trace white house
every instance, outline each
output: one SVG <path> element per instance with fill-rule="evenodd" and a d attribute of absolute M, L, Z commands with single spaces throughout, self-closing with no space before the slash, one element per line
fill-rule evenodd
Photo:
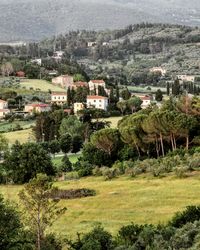
<path fill-rule="evenodd" d="M 6 114 L 9 114 L 10 112 L 10 110 L 8 108 L 8 102 L 3 100 L 0 100 L 0 118 L 4 118 Z"/>
<path fill-rule="evenodd" d="M 195 80 L 195 76 L 193 75 L 177 75 L 177 77 L 180 81 L 187 82 L 193 82 L 193 84 Z"/>
<path fill-rule="evenodd" d="M 67 103 L 67 92 L 52 92 L 51 97 L 51 103 L 53 104 L 62 105 L 66 103 Z"/>
<path fill-rule="evenodd" d="M 83 103 L 79 103 L 77 102 L 73 104 L 74 112 L 74 114 L 76 114 L 80 111 L 84 109 L 85 107 Z"/>
<path fill-rule="evenodd" d="M 90 80 L 88 84 L 89 85 L 89 89 L 90 91 L 94 91 L 96 89 L 97 92 L 98 90 L 98 86 L 100 86 L 104 88 L 105 90 L 106 86 L 105 81 L 103 80 Z"/>
<path fill-rule="evenodd" d="M 52 58 L 56 60 L 57 61 L 61 60 L 64 54 L 64 51 L 55 51 L 53 54 Z"/>
<path fill-rule="evenodd" d="M 49 104 L 39 103 L 31 103 L 33 104 L 29 104 L 25 105 L 24 111 L 32 114 L 32 113 L 36 112 L 37 113 L 47 112 L 51 110 L 51 106 Z"/>
<path fill-rule="evenodd" d="M 149 96 L 140 96 L 140 98 L 142 101 L 141 108 L 144 109 L 148 107 L 151 103 L 151 97 Z"/>
<path fill-rule="evenodd" d="M 40 58 L 36 58 L 38 59 L 32 59 L 31 62 L 32 63 L 36 64 L 40 66 L 42 65 L 42 59 Z"/>
<path fill-rule="evenodd" d="M 103 96 L 90 95 L 88 96 L 87 97 L 87 107 L 89 108 L 93 108 L 107 110 L 108 104 L 108 98 Z"/>
<path fill-rule="evenodd" d="M 87 45 L 89 47 L 93 47 L 97 45 L 97 43 L 95 42 L 88 42 Z"/>

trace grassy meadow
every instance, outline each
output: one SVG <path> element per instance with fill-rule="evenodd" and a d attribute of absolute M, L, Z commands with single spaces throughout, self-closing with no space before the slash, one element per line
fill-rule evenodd
<path fill-rule="evenodd" d="M 67 207 L 66 213 L 60 218 L 56 222 L 51 229 L 62 236 L 68 235 L 71 237 L 75 237 L 77 232 L 85 232 L 90 230 L 96 223 L 100 222 L 108 230 L 112 233 L 116 233 L 119 228 L 132 222 L 139 223 L 151 223 L 156 224 L 160 222 L 165 223 L 172 217 L 174 213 L 183 209 L 188 205 L 195 205 L 200 204 L 200 175 L 198 172 L 195 176 L 184 179 L 178 179 L 173 176 L 158 179 L 147 176 L 141 176 L 137 178 L 120 177 L 110 181 L 106 181 L 101 177 L 89 177 L 71 181 L 57 182 L 55 185 L 63 189 L 89 188 L 96 190 L 96 195 L 97 196 L 71 200 L 62 200 L 59 205 Z M 0 188 L 0 192 L 7 198 L 13 201 L 18 201 L 17 194 L 22 187 L 23 186 L 6 186 L 2 185 Z"/>
<path fill-rule="evenodd" d="M 21 81 L 20 85 L 23 89 L 24 86 L 26 89 L 34 89 L 32 90 L 40 89 L 40 91 L 47 92 L 50 90 L 53 91 L 60 91 L 62 92 L 63 90 L 64 89 L 58 86 L 56 86 L 47 81 L 43 80 L 31 79 L 26 79 L 23 81 Z"/>
<path fill-rule="evenodd" d="M 75 163 L 79 160 L 77 159 L 82 155 L 79 153 L 75 154 L 70 154 L 68 155 L 69 159 L 71 162 L 71 163 Z M 61 164 L 63 156 L 59 156 L 54 158 L 53 157 L 52 161 L 55 166 L 59 166 Z"/>
<path fill-rule="evenodd" d="M 110 127 L 113 128 L 117 128 L 118 122 L 120 120 L 124 117 L 121 116 L 120 117 L 116 117 L 102 118 L 98 119 L 101 121 L 108 122 L 110 122 Z M 95 122 L 95 119 L 94 120 Z"/>
<path fill-rule="evenodd" d="M 20 143 L 25 143 L 29 141 L 35 141 L 35 139 L 31 128 L 22 130 L 17 131 L 9 132 L 3 134 L 8 140 L 9 144 L 14 144 L 17 139 Z"/>

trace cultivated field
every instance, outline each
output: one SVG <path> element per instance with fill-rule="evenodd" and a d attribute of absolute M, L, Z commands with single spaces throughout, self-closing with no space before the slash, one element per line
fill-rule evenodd
<path fill-rule="evenodd" d="M 102 177 L 94 177 L 84 178 L 79 180 L 60 182 L 55 185 L 62 189 L 79 188 L 88 188 L 96 190 L 97 196 L 72 200 L 64 200 L 60 202 L 60 206 L 66 206 L 68 211 L 54 224 L 53 229 L 55 232 L 63 236 L 68 235 L 75 237 L 77 232 L 85 232 L 89 230 L 98 222 L 102 223 L 103 226 L 112 233 L 116 233 L 119 228 L 132 222 L 139 223 L 151 223 L 156 224 L 160 222 L 165 223 L 172 217 L 175 212 L 185 208 L 187 205 L 200 204 L 200 174 L 196 174 L 195 176 L 184 179 L 178 179 L 173 176 L 160 179 L 153 178 L 149 176 L 144 176 L 132 179 L 127 177 L 122 177 L 109 181 L 104 181 Z M 17 201 L 17 193 L 23 187 L 19 186 L 0 186 L 0 192 L 3 193 L 5 198 Z"/>
<path fill-rule="evenodd" d="M 37 90 L 35 89 L 40 89 L 40 91 L 47 92 L 50 90 L 53 91 L 62 91 L 64 90 L 60 87 L 54 85 L 44 80 L 30 79 L 26 79 L 20 83 L 20 86 L 30 90 L 30 89 Z"/>

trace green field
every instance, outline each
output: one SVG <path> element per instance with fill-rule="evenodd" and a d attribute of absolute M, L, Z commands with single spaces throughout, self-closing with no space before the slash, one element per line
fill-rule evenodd
<path fill-rule="evenodd" d="M 102 177 L 94 177 L 84 178 L 79 180 L 60 182 L 55 184 L 60 188 L 66 189 L 75 188 L 88 188 L 95 189 L 97 194 L 93 197 L 71 200 L 60 201 L 60 205 L 67 207 L 66 213 L 58 220 L 57 220 L 52 229 L 61 236 L 68 235 L 75 237 L 76 232 L 85 232 L 89 230 L 98 222 L 102 223 L 103 226 L 112 233 L 116 233 L 119 228 L 132 222 L 139 223 L 151 223 L 156 224 L 160 222 L 165 223 L 172 217 L 174 213 L 183 209 L 188 205 L 195 205 L 200 204 L 200 175 L 198 172 L 195 176 L 184 179 L 178 179 L 173 176 L 171 176 L 160 179 L 153 178 L 149 176 L 144 176 L 133 179 L 126 177 L 122 177 L 109 181 L 104 181 Z M 16 201 L 18 191 L 23 187 L 19 186 L 0 186 L 0 192 L 4 194 L 4 197 Z"/>
<path fill-rule="evenodd" d="M 63 88 L 56 86 L 52 84 L 51 83 L 44 80 L 31 79 L 27 79 L 23 81 L 22 81 L 20 85 L 22 87 L 26 87 L 24 88 L 31 90 L 29 89 L 37 90 L 35 89 L 40 89 L 40 91 L 47 92 L 50 90 L 53 91 L 61 91 L 62 93 L 63 89 Z"/>
<path fill-rule="evenodd" d="M 101 121 L 108 122 L 112 123 L 110 125 L 111 128 L 117 128 L 118 122 L 118 121 L 122 119 L 121 115 L 120 117 L 114 117 L 104 118 L 98 119 Z M 92 120 L 94 121 L 97 119 Z"/>
<path fill-rule="evenodd" d="M 78 153 L 76 154 L 68 155 L 69 159 L 71 162 L 72 163 L 76 163 L 78 159 L 78 158 L 82 155 Z M 58 156 L 60 157 L 56 157 L 52 159 L 52 161 L 55 166 L 59 166 L 61 163 L 63 156 Z"/>
<path fill-rule="evenodd" d="M 150 90 L 146 89 L 149 87 L 147 86 L 143 87 L 139 86 L 127 86 L 128 89 L 133 92 L 144 94 L 147 93 L 145 94 L 153 93 L 157 91 L 159 89 L 164 93 L 166 93 L 166 88 L 160 87 L 149 86 Z"/>
<path fill-rule="evenodd" d="M 35 125 L 35 121 L 17 121 L 17 120 L 12 122 L 6 121 L 1 121 L 0 124 L 0 132 L 7 132 L 12 130 L 13 129 L 14 129 L 19 126 L 24 129 L 26 129 L 30 128 Z"/>
<path fill-rule="evenodd" d="M 20 143 L 25 143 L 29 141 L 33 141 L 35 140 L 34 137 L 32 130 L 33 129 L 24 129 L 26 130 L 21 130 L 12 132 L 4 133 L 3 135 L 8 139 L 9 143 L 10 144 L 14 144 L 17 139 Z"/>

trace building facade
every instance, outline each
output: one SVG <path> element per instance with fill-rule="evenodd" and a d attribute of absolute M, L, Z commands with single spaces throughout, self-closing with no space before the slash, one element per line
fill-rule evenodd
<path fill-rule="evenodd" d="M 108 107 L 108 98 L 103 96 L 90 95 L 88 96 L 87 97 L 87 108 L 92 108 L 101 109 L 106 111 Z"/>
<path fill-rule="evenodd" d="M 52 92 L 51 97 L 51 103 L 53 104 L 62 105 L 67 103 L 67 92 Z"/>
<path fill-rule="evenodd" d="M 5 115 L 10 113 L 10 110 L 8 108 L 8 102 L 3 100 L 0 100 L 0 117 L 1 119 L 5 117 Z"/>

